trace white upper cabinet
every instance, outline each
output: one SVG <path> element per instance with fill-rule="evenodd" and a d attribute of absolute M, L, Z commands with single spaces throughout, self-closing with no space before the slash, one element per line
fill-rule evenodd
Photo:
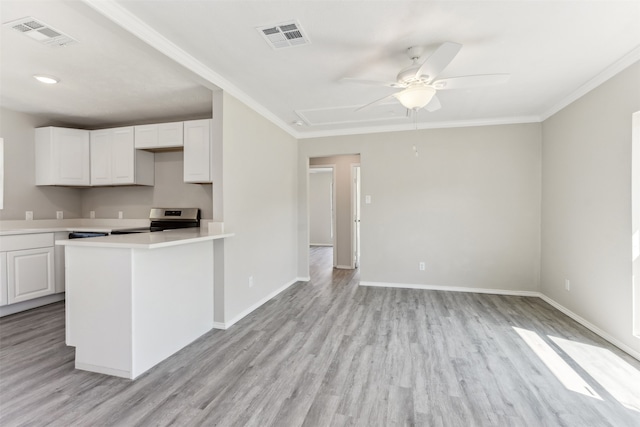
<path fill-rule="evenodd" d="M 183 122 L 173 122 L 171 123 L 166 123 L 135 126 L 135 149 L 160 150 L 174 148 L 183 148 Z"/>
<path fill-rule="evenodd" d="M 95 186 L 112 184 L 112 173 L 111 169 L 112 155 L 112 132 L 109 130 L 99 130 L 95 131 L 91 131 L 90 137 L 91 153 L 91 185 Z"/>
<path fill-rule="evenodd" d="M 36 185 L 90 186 L 90 176 L 89 131 L 83 130 L 53 127 L 35 128 L 35 157 Z"/>
<path fill-rule="evenodd" d="M 91 131 L 91 185 L 97 186 L 106 185 L 154 185 L 154 153 L 136 150 L 134 146 L 134 128 L 131 126 L 119 128 Z"/>
<path fill-rule="evenodd" d="M 193 183 L 212 183 L 213 156 L 213 150 L 211 144 L 211 127 L 212 119 L 204 119 L 184 122 L 184 182 Z"/>

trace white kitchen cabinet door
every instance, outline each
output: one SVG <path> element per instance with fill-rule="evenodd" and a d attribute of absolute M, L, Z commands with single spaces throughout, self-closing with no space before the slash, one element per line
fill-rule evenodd
<path fill-rule="evenodd" d="M 116 185 L 154 185 L 154 153 L 134 149 L 134 126 L 91 131 L 91 159 L 92 175 L 91 184 L 95 186 Z"/>
<path fill-rule="evenodd" d="M 135 148 L 155 151 L 160 151 L 171 148 L 179 148 L 183 147 L 183 122 L 172 122 L 170 123 L 165 123 L 145 125 L 135 126 Z"/>
<path fill-rule="evenodd" d="M 112 180 L 113 184 L 135 184 L 135 162 L 134 133 L 133 127 L 120 128 L 112 129 Z"/>
<path fill-rule="evenodd" d="M 151 124 L 149 125 L 143 125 L 135 126 L 134 133 L 135 149 L 150 149 L 158 147 L 158 132 L 159 124 Z"/>
<path fill-rule="evenodd" d="M 90 136 L 91 142 L 91 186 L 111 185 L 113 180 L 112 175 L 112 134 L 111 130 L 97 130 L 91 132 Z"/>
<path fill-rule="evenodd" d="M 35 129 L 35 157 L 36 185 L 90 186 L 90 164 L 89 131 L 76 129 L 51 127 Z"/>
<path fill-rule="evenodd" d="M 0 252 L 0 306 L 8 305 L 8 296 L 7 275 L 7 252 Z"/>
<path fill-rule="evenodd" d="M 158 125 L 158 142 L 157 146 L 160 148 L 166 148 L 183 147 L 183 141 L 184 137 L 183 134 L 184 130 L 183 122 L 174 122 L 172 123 L 163 123 Z"/>
<path fill-rule="evenodd" d="M 55 286 L 55 293 L 65 292 L 65 246 L 59 245 L 54 247 L 54 256 Z M 68 239 L 69 232 L 65 231 L 66 232 L 58 232 L 54 233 L 54 241 L 60 240 L 64 240 Z"/>
<path fill-rule="evenodd" d="M 212 165 L 211 128 L 211 119 L 184 122 L 184 182 L 197 183 L 212 183 Z"/>
<path fill-rule="evenodd" d="M 8 303 L 11 304 L 36 298 L 55 293 L 54 258 L 54 247 L 41 248 L 7 252 L 7 274 L 8 296 Z"/>

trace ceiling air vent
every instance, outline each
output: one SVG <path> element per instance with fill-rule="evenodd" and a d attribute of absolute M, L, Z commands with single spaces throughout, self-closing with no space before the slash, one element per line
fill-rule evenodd
<path fill-rule="evenodd" d="M 273 49 L 278 49 L 308 44 L 310 43 L 308 38 L 297 21 L 290 21 L 275 25 L 259 27 L 257 29 Z"/>
<path fill-rule="evenodd" d="M 62 47 L 77 43 L 77 40 L 70 37 L 42 22 L 32 17 L 28 17 L 5 23 L 2 25 L 13 29 L 41 43 L 51 47 Z"/>

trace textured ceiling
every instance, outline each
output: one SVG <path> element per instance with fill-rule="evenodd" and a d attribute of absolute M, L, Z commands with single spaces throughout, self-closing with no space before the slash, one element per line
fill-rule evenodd
<path fill-rule="evenodd" d="M 193 116 L 211 116 L 211 91 L 194 75 L 99 14 L 81 2 L 37 1 L 1 1 L 0 8 L 2 23 L 29 16 L 34 17 L 78 40 L 78 44 L 54 48 L 39 43 L 3 25 L 1 32 L 0 105 L 11 110 L 29 113 L 49 119 L 54 123 L 63 123 L 91 128 Z M 61 83 L 54 85 L 43 85 L 31 77 L 35 74 L 48 74 L 59 78 Z"/>
<path fill-rule="evenodd" d="M 45 2 L 2 1 L 2 23 L 28 13 L 79 39 L 82 43 L 66 48 L 70 53 L 61 57 L 29 40 L 17 40 L 23 36 L 2 30 L 2 106 L 27 111 L 35 109 L 85 121 L 149 120 L 179 114 L 201 113 L 211 94 L 202 85 L 228 91 L 297 137 L 394 129 L 539 121 L 580 94 L 583 89 L 640 58 L 640 1 L 447 1 L 152 1 L 138 0 L 67 2 L 53 0 Z M 495 73 L 511 73 L 510 82 L 496 87 L 440 91 L 441 110 L 431 113 L 421 110 L 417 117 L 409 117 L 395 101 L 355 113 L 357 107 L 393 92 L 391 88 L 340 83 L 344 76 L 390 81 L 410 62 L 405 52 L 409 46 L 422 46 L 427 54 L 444 41 L 460 42 L 464 47 L 440 77 Z M 311 43 L 274 51 L 255 28 L 277 24 L 296 19 Z M 26 89 L 27 82 L 16 83 L 20 78 L 29 80 L 37 65 L 51 64 L 51 72 L 74 88 L 61 100 L 48 88 Z M 184 66 L 190 73 L 161 55 L 160 51 Z M 26 91 L 34 91 L 27 98 L 20 95 Z"/>

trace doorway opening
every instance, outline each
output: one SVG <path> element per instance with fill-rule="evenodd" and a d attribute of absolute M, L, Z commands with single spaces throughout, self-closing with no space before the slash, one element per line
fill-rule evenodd
<path fill-rule="evenodd" d="M 335 165 L 327 165 L 309 166 L 309 237 L 310 247 L 322 247 L 326 248 L 322 252 L 326 253 L 331 251 L 333 260 L 333 267 L 337 263 L 335 247 L 336 243 L 336 233 L 335 229 L 336 219 L 335 183 L 336 177 Z"/>
<path fill-rule="evenodd" d="M 333 268 L 342 269 L 358 269 L 360 261 L 360 154 L 353 155 L 341 155 L 309 158 L 308 173 L 308 199 L 309 243 L 311 248 L 328 247 L 329 235 L 333 252 Z M 332 180 L 330 186 L 330 176 Z"/>

